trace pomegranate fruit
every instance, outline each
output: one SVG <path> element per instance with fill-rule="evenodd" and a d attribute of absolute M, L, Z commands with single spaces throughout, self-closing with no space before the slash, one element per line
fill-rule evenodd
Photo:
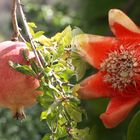
<path fill-rule="evenodd" d="M 29 65 L 29 62 L 26 61 L 23 56 L 22 53 L 23 50 L 27 50 L 29 53 L 28 56 L 29 58 L 33 58 L 35 56 L 29 52 L 25 43 L 21 42 L 6 41 L 1 43 L 0 44 L 0 106 L 3 107 L 9 108 L 13 113 L 13 116 L 18 119 L 22 119 L 25 118 L 24 109 L 24 108 L 28 107 L 32 105 L 36 102 L 36 96 L 42 93 L 41 92 L 36 90 L 39 86 L 39 81 L 35 78 L 34 77 L 23 74 L 15 70 L 11 67 L 9 65 L 9 61 L 12 61 L 20 64 L 24 64 Z"/>

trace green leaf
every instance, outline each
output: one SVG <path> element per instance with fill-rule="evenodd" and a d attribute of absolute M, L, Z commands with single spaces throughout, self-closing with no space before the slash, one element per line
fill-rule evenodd
<path fill-rule="evenodd" d="M 37 28 L 36 24 L 33 22 L 28 22 L 28 26 L 32 28 Z"/>
<path fill-rule="evenodd" d="M 69 69 L 70 68 L 66 68 L 66 70 L 61 71 L 60 77 L 64 79 L 66 81 L 68 81 L 74 74 L 73 70 Z"/>
<path fill-rule="evenodd" d="M 62 125 L 58 125 L 57 134 L 58 135 L 56 135 L 58 139 L 62 138 L 66 136 L 68 137 L 68 135 L 66 129 L 64 125 L 60 126 Z"/>
<path fill-rule="evenodd" d="M 38 38 L 42 36 L 44 33 L 44 31 L 39 31 L 34 34 L 34 38 Z"/>
<path fill-rule="evenodd" d="M 37 42 L 38 41 L 42 44 L 46 46 L 52 46 L 52 44 L 51 39 L 46 37 L 47 36 L 42 35 L 41 36 L 37 38 Z"/>
<path fill-rule="evenodd" d="M 78 107 L 71 104 L 66 104 L 65 106 L 66 110 L 70 117 L 70 118 L 76 122 L 80 122 L 82 119 L 82 115 L 81 111 Z"/>
<path fill-rule="evenodd" d="M 74 53 L 72 55 L 72 64 L 73 64 L 75 68 L 77 81 L 78 81 L 83 78 L 88 67 L 87 63 L 78 55 L 79 54 Z"/>
<path fill-rule="evenodd" d="M 55 111 L 56 111 L 56 107 L 61 103 L 61 99 L 60 101 L 59 99 L 55 101 L 49 106 L 48 110 L 45 111 L 41 113 L 41 117 L 42 121 L 43 119 L 47 119 L 48 115 L 49 115 Z"/>
<path fill-rule="evenodd" d="M 25 60 L 29 61 L 27 53 L 27 50 L 23 50 L 22 53 L 23 56 Z"/>
<path fill-rule="evenodd" d="M 21 65 L 17 63 L 10 61 L 9 60 L 9 65 L 13 68 L 19 72 L 20 72 L 24 74 L 32 76 L 36 76 L 36 73 L 27 65 Z"/>
<path fill-rule="evenodd" d="M 66 46 L 69 45 L 72 39 L 72 30 L 70 26 L 66 27 L 62 33 L 63 39 L 64 40 L 62 40 L 64 45 Z"/>
<path fill-rule="evenodd" d="M 41 113 L 41 119 L 43 120 L 47 118 L 47 113 L 48 112 L 44 111 Z"/>
<path fill-rule="evenodd" d="M 35 61 L 30 61 L 31 67 L 33 71 L 37 74 L 40 72 L 41 72 L 41 68 L 37 65 Z"/>
<path fill-rule="evenodd" d="M 33 29 L 34 28 L 29 27 L 30 31 L 30 32 L 32 35 L 33 37 L 35 34 L 35 33 Z"/>
<path fill-rule="evenodd" d="M 128 128 L 127 136 L 127 140 L 140 140 L 140 111 L 136 113 L 136 114 L 131 121 Z"/>
<path fill-rule="evenodd" d="M 74 140 L 87 140 L 85 139 L 89 140 L 90 138 L 89 128 L 85 127 L 87 128 L 81 129 L 79 129 L 75 128 L 71 129 L 70 134 L 73 136 Z"/>
<path fill-rule="evenodd" d="M 45 49 L 44 48 L 44 46 L 37 46 L 36 49 L 37 51 Z"/>
<path fill-rule="evenodd" d="M 51 134 L 47 134 L 41 139 L 44 140 L 50 140 L 51 136 Z"/>
<path fill-rule="evenodd" d="M 69 45 L 72 39 L 72 30 L 70 26 L 68 26 L 60 33 L 58 33 L 53 37 L 51 39 L 56 42 L 60 44 L 64 44 L 62 45 L 63 47 Z M 61 47 L 60 46 L 60 48 L 61 48 Z"/>
<path fill-rule="evenodd" d="M 78 93 L 77 92 L 80 88 L 80 84 L 76 84 L 73 88 L 72 90 L 72 94 L 77 97 L 78 97 Z"/>
<path fill-rule="evenodd" d="M 84 33 L 80 28 L 76 27 L 74 27 L 76 28 L 72 30 L 72 37 L 75 37 L 76 35 Z"/>

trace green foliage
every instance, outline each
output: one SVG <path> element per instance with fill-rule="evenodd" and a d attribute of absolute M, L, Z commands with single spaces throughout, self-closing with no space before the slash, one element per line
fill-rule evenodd
<path fill-rule="evenodd" d="M 85 131 L 77 128 L 77 124 L 82 121 L 82 114 L 84 114 L 83 110 L 78 106 L 80 102 L 78 98 L 72 94 L 73 92 L 73 87 L 72 83 L 69 82 L 72 77 L 72 76 L 76 75 L 75 71 L 73 70 L 75 69 L 72 64 L 72 51 L 70 43 L 71 43 L 72 37 L 72 30 L 70 26 L 69 26 L 64 29 L 65 30 L 60 33 L 58 33 L 54 36 L 49 39 L 42 37 L 47 40 L 45 41 L 51 41 L 47 44 L 51 44 L 50 46 L 46 46 L 43 43 L 44 47 L 41 51 L 43 52 L 45 58 L 48 65 L 44 67 L 44 69 L 45 75 L 41 77 L 41 87 L 44 91 L 44 95 L 39 98 L 39 102 L 41 103 L 45 110 L 45 111 L 42 112 L 41 117 L 42 120 L 46 120 L 50 130 L 52 134 L 49 136 L 45 136 L 44 140 L 51 139 L 52 136 L 55 139 L 63 138 L 64 139 L 70 138 L 75 139 L 75 134 L 70 132 L 75 130 L 77 131 L 79 136 L 83 134 L 79 132 L 81 131 Z M 47 52 L 47 56 L 46 57 L 45 51 L 42 51 L 46 48 Z M 47 99 L 45 103 L 44 99 Z M 50 102 L 47 101 L 50 99 Z"/>
<path fill-rule="evenodd" d="M 87 68 L 87 63 L 80 57 L 76 54 L 78 53 L 73 53 L 72 56 L 73 58 L 72 63 L 75 67 L 76 77 L 78 81 L 82 79 L 84 76 L 88 67 Z"/>
<path fill-rule="evenodd" d="M 14 120 L 12 115 L 10 111 L 5 109 L 1 109 L 0 112 L 1 115 L 0 120 L 0 126 L 1 124 L 0 131 L 0 139 L 3 140 L 30 140 L 41 140 L 41 139 L 45 134 L 47 130 L 47 128 L 46 124 L 45 124 L 39 120 L 39 116 L 41 112 L 41 107 L 38 105 L 35 106 L 27 110 L 26 111 L 27 114 L 29 114 L 26 119 L 21 122 L 21 121 Z"/>
<path fill-rule="evenodd" d="M 42 90 L 44 94 L 39 97 L 38 101 L 43 108 L 44 111 L 41 114 L 41 120 L 46 122 L 50 132 L 44 136 L 43 140 L 57 139 L 84 139 L 89 136 L 89 128 L 78 128 L 78 123 L 83 122 L 83 116 L 86 116 L 85 112 L 80 106 L 80 101 L 77 97 L 77 91 L 79 86 L 77 85 L 74 87 L 73 83 L 77 83 L 76 78 L 71 84 L 71 78 L 77 76 L 78 80 L 82 78 L 85 72 L 86 66 L 85 62 L 79 58 L 78 54 L 74 53 L 71 44 L 72 39 L 74 36 L 72 35 L 78 34 L 78 29 L 74 29 L 74 33 L 70 26 L 66 27 L 63 31 L 54 35 L 52 38 L 48 38 L 42 34 L 44 33 L 40 31 L 36 33 L 33 29 L 37 26 L 33 23 L 29 23 L 30 30 L 33 36 L 33 42 L 39 55 L 42 62 L 43 68 L 39 67 L 38 62 L 28 59 L 25 51 L 23 54 L 24 58 L 30 62 L 30 66 L 26 65 L 21 65 L 14 62 L 9 61 L 9 65 L 16 70 L 24 74 L 36 77 L 40 80 L 40 86 L 38 90 Z M 85 68 L 82 72 L 79 71 L 81 66 Z M 29 48 L 30 46 L 29 42 L 28 44 Z M 72 64 L 74 63 L 76 67 Z"/>
<path fill-rule="evenodd" d="M 9 60 L 9 65 L 13 68 L 19 72 L 20 72 L 27 75 L 34 76 L 37 74 L 27 65 L 21 65 L 17 63 L 10 61 Z"/>
<path fill-rule="evenodd" d="M 91 139 L 89 131 L 89 128 L 87 128 L 83 129 L 79 130 L 81 129 L 72 129 L 70 133 L 73 135 L 74 139 L 75 140 L 87 140 L 85 139 L 90 140 Z"/>
<path fill-rule="evenodd" d="M 136 114 L 132 119 L 129 125 L 128 130 L 127 136 L 127 140 L 140 140 L 140 133 L 139 135 L 140 128 L 140 124 L 139 126 L 140 122 L 140 111 L 136 113 Z"/>

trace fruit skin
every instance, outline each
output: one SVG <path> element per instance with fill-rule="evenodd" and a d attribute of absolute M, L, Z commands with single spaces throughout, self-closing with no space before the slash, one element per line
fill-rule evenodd
<path fill-rule="evenodd" d="M 39 86 L 39 80 L 38 80 L 35 78 L 18 72 L 11 67 L 9 65 L 9 61 L 12 61 L 20 64 L 24 64 L 28 65 L 29 62 L 26 61 L 22 55 L 22 51 L 25 50 L 26 50 L 29 52 L 25 43 L 21 42 L 18 42 L 7 41 L 0 43 L 0 90 L 0 106 L 3 107 L 10 108 L 8 109 L 12 110 L 14 117 L 18 118 L 16 119 L 21 119 L 25 117 L 24 111 L 23 113 L 24 108 L 31 106 L 36 102 L 36 96 L 42 94 L 40 93 L 42 92 L 34 90 L 37 89 Z M 30 59 L 34 57 L 30 52 L 29 55 L 28 53 Z"/>

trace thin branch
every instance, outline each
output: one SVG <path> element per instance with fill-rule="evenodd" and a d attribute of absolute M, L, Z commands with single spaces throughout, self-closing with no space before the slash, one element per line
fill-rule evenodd
<path fill-rule="evenodd" d="M 11 12 L 12 18 L 13 30 L 13 34 L 11 40 L 14 41 L 18 41 L 18 38 L 22 39 L 21 40 L 21 41 L 26 42 L 22 35 L 21 36 L 19 25 L 18 27 L 17 14 L 17 0 L 13 0 L 12 14 Z"/>
<path fill-rule="evenodd" d="M 12 14 L 12 21 L 14 33 L 13 32 L 12 39 L 10 40 L 15 41 L 19 40 L 18 39 L 19 34 L 19 30 L 18 25 L 16 12 L 17 8 L 17 5 L 16 0 L 13 0 Z"/>
<path fill-rule="evenodd" d="M 19 32 L 19 37 L 21 40 L 22 41 L 25 43 L 26 43 L 26 41 L 22 35 L 20 31 Z"/>
<path fill-rule="evenodd" d="M 41 62 L 38 54 L 35 48 L 36 48 L 33 41 L 32 35 L 31 35 L 29 27 L 27 22 L 26 19 L 25 15 L 22 8 L 21 1 L 22 0 L 17 0 L 17 2 L 20 14 L 21 14 L 21 18 L 23 22 L 25 29 L 26 33 L 28 36 L 31 46 L 32 49 L 35 55 L 39 65 L 43 70 L 43 66 Z"/>

